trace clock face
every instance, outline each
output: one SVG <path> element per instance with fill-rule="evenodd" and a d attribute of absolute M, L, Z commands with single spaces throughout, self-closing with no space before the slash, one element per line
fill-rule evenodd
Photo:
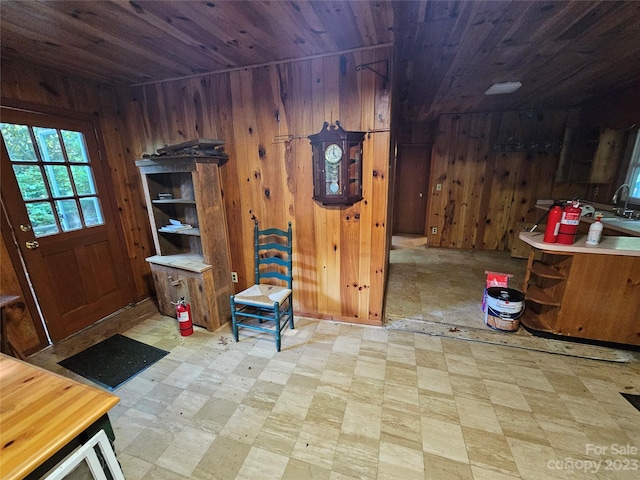
<path fill-rule="evenodd" d="M 335 164 L 341 160 L 342 156 L 342 149 L 339 145 L 335 144 L 330 144 L 325 150 L 325 159 L 328 163 Z"/>

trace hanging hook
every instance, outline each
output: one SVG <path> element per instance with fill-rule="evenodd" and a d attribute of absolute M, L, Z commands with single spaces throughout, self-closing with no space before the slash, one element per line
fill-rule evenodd
<path fill-rule="evenodd" d="M 359 71 L 363 69 L 369 70 L 383 78 L 384 80 L 383 88 L 387 88 L 386 87 L 388 81 L 389 71 L 389 64 L 388 60 L 380 60 L 382 61 L 371 62 L 366 64 L 362 64 L 355 67 L 355 71 Z M 385 62 L 385 74 L 381 73 L 375 69 L 371 68 L 371 65 L 379 64 Z"/>

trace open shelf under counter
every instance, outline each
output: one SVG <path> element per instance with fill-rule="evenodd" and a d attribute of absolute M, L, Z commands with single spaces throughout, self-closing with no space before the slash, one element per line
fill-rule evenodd
<path fill-rule="evenodd" d="M 552 334 L 558 338 L 567 337 L 636 346 L 640 346 L 640 237 L 604 237 L 598 246 L 586 247 L 584 236 L 578 236 L 575 243 L 571 245 L 543 243 L 543 233 L 521 232 L 518 237 L 531 247 L 523 288 L 526 301 L 526 309 L 520 322 L 528 331 Z"/>
<path fill-rule="evenodd" d="M 536 332 L 549 333 L 554 333 L 554 329 L 546 323 L 544 318 L 529 310 L 525 309 L 520 319 L 521 323 L 527 330 Z"/>
<path fill-rule="evenodd" d="M 546 293 L 540 288 L 536 285 L 529 285 L 526 291 L 526 299 L 542 305 L 556 306 L 560 306 L 561 302 L 555 299 Z"/>
<path fill-rule="evenodd" d="M 533 261 L 531 268 L 531 272 L 535 274 L 540 277 L 554 279 L 566 279 L 566 275 L 565 275 L 552 267 L 539 261 Z"/>

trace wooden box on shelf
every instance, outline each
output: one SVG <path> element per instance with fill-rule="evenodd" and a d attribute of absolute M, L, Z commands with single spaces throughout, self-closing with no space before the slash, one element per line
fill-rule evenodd
<path fill-rule="evenodd" d="M 228 240 L 227 225 L 220 184 L 219 166 L 227 162 L 227 156 L 175 155 L 171 156 L 157 156 L 135 162 L 140 169 L 154 244 L 157 254 L 146 259 L 151 265 L 160 310 L 163 314 L 176 317 L 174 303 L 184 297 L 191 306 L 193 323 L 212 331 L 230 320 L 229 297 L 232 293 L 230 252 Z"/>

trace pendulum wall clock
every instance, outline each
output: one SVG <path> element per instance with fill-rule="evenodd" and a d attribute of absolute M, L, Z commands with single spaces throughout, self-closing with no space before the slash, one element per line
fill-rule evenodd
<path fill-rule="evenodd" d="M 325 122 L 321 131 L 308 137 L 312 147 L 313 176 L 314 190 L 313 199 L 325 205 L 351 205 L 362 200 L 362 155 L 365 132 L 345 131 L 337 119 L 334 126 Z"/>

